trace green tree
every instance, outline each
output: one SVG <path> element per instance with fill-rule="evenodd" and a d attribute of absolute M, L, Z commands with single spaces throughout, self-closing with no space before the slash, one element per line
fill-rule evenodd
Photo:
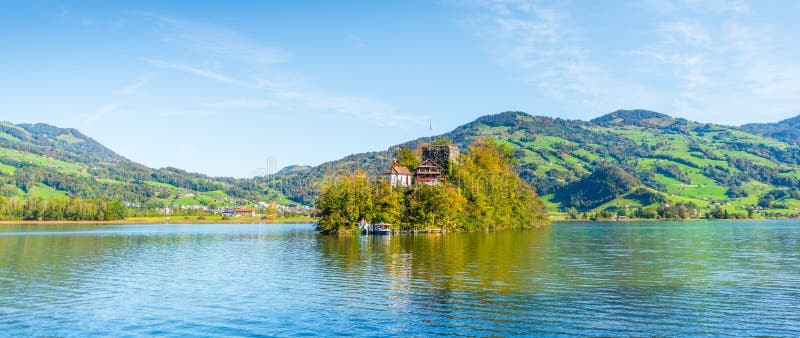
<path fill-rule="evenodd" d="M 405 216 L 406 222 L 416 229 L 437 228 L 455 229 L 462 225 L 464 220 L 462 214 L 466 201 L 453 187 L 443 184 L 434 186 L 426 185 L 417 185 L 406 191 L 406 211 Z"/>
<path fill-rule="evenodd" d="M 416 153 L 407 146 L 403 145 L 397 150 L 395 154 L 398 164 L 407 168 L 412 169 L 416 168 L 422 161 L 417 157 Z"/>
<path fill-rule="evenodd" d="M 329 184 L 324 187 L 316 206 L 320 220 L 317 228 L 324 233 L 335 233 L 352 231 L 360 221 L 370 219 L 372 215 L 372 198 L 369 179 L 363 171 L 359 170 L 354 173 L 333 179 Z"/>
<path fill-rule="evenodd" d="M 432 144 L 436 146 L 447 146 L 452 145 L 452 141 L 446 138 L 439 138 L 435 140 L 434 140 Z"/>
<path fill-rule="evenodd" d="M 578 213 L 577 209 L 573 207 L 570 207 L 567 212 L 567 218 L 570 219 L 578 219 L 579 216 Z"/>
<path fill-rule="evenodd" d="M 387 222 L 400 227 L 403 220 L 404 209 L 403 200 L 403 194 L 391 187 L 390 182 L 382 181 L 373 184 L 372 190 L 373 204 L 373 214 L 371 220 L 373 222 Z"/>
<path fill-rule="evenodd" d="M 532 187 L 521 180 L 517 174 L 513 171 L 509 162 L 511 152 L 508 148 L 499 145 L 491 139 L 478 139 L 460 159 L 454 169 L 454 177 L 460 192 L 467 201 L 465 212 L 467 220 L 465 226 L 470 229 L 503 229 L 535 227 L 550 224 L 544 205 Z"/>

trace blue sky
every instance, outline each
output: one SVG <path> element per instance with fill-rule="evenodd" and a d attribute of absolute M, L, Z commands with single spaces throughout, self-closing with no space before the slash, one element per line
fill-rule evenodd
<path fill-rule="evenodd" d="M 0 117 L 11 122 L 41 122 L 78 129 L 132 160 L 154 167 L 173 166 L 214 175 L 245 177 L 293 164 L 317 164 L 358 152 L 378 150 L 421 136 L 445 132 L 485 114 L 514 110 L 555 117 L 588 119 L 622 108 L 644 108 L 703 122 L 734 124 L 756 121 L 776 121 L 800 114 L 800 2 L 758 1 L 497 1 L 303 2 L 248 2 L 188 3 L 155 1 L 9 2 L 0 3 L 0 72 Z"/>

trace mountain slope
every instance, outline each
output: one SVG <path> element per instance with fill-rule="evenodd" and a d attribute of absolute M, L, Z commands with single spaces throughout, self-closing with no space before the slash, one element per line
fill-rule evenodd
<path fill-rule="evenodd" d="M 590 122 L 595 124 L 608 126 L 613 125 L 628 125 L 651 126 L 659 126 L 661 127 L 670 125 L 676 122 L 677 120 L 665 114 L 651 111 L 635 109 L 637 110 L 619 110 L 591 120 Z"/>
<path fill-rule="evenodd" d="M 478 137 L 489 137 L 513 149 L 517 164 L 515 169 L 524 180 L 534 185 L 552 212 L 571 210 L 588 211 L 610 210 L 639 205 L 692 204 L 701 212 L 708 212 L 720 204 L 743 211 L 755 205 L 773 212 L 796 213 L 800 208 L 800 147 L 788 136 L 797 133 L 799 118 L 782 121 L 769 127 L 749 125 L 738 128 L 694 122 L 646 110 L 620 110 L 589 121 L 568 120 L 510 112 L 484 116 L 440 136 L 416 139 L 402 144 L 417 149 L 421 144 L 447 138 L 463 150 Z M 20 124 L 0 123 L 0 195 L 7 197 L 24 196 L 97 198 L 102 197 L 112 198 L 151 208 L 175 205 L 195 205 L 216 206 L 260 200 L 312 204 L 321 185 L 336 175 L 361 169 L 376 177 L 390 164 L 398 145 L 386 150 L 352 155 L 314 167 L 290 166 L 274 175 L 252 179 L 210 177 L 173 168 L 152 169 L 124 158 L 76 130 L 59 128 L 43 124 Z"/>
<path fill-rule="evenodd" d="M 93 163 L 104 162 L 113 163 L 127 160 L 104 146 L 93 139 L 86 136 L 74 129 L 64 129 L 45 124 L 22 124 L 16 125 L 3 121 L 0 125 L 0 146 L 8 148 L 64 160 L 81 161 L 87 163 Z"/>
<path fill-rule="evenodd" d="M 750 133 L 772 138 L 791 144 L 796 145 L 800 144 L 800 116 L 795 117 L 783 120 L 776 123 L 768 123 L 746 124 L 739 127 L 740 130 Z"/>
<path fill-rule="evenodd" d="M 127 159 L 74 129 L 64 129 L 45 124 L 13 124 L 4 121 L 0 125 L 0 197 L 23 197 L 28 196 L 51 197 L 109 198 L 128 202 L 135 205 L 154 208 L 177 205 L 218 206 L 245 200 L 271 200 L 286 201 L 283 197 L 265 187 L 263 183 L 248 179 L 214 178 L 173 168 L 152 169 Z"/>
<path fill-rule="evenodd" d="M 658 196 L 649 196 L 643 200 L 655 202 L 692 203 L 702 210 L 709 210 L 717 203 L 744 210 L 747 206 L 760 204 L 760 198 L 775 190 L 796 189 L 800 178 L 800 148 L 785 142 L 749 133 L 731 127 L 693 122 L 654 112 L 639 110 L 621 110 L 597 118 L 589 122 L 536 116 L 518 112 L 508 112 L 482 117 L 433 139 L 446 138 L 463 149 L 477 137 L 489 137 L 512 147 L 518 160 L 517 170 L 522 178 L 535 185 L 540 194 L 548 200 L 551 212 L 573 207 L 585 210 L 622 207 L 627 204 L 635 204 L 641 198 L 626 199 L 637 187 L 645 187 Z M 291 199 L 310 203 L 319 184 L 339 171 L 360 168 L 376 176 L 391 162 L 396 146 L 384 151 L 353 155 L 312 168 L 275 175 L 271 185 Z M 800 207 L 800 200 L 785 198 L 769 207 L 786 212 L 793 212 Z M 584 184 L 591 189 L 574 190 L 595 193 L 583 199 L 564 198 L 579 185 Z M 591 174 L 610 165 L 621 169 L 626 175 L 620 174 L 616 169 L 608 171 L 614 177 L 598 177 Z M 635 185 L 622 184 L 623 190 L 617 188 L 618 177 L 634 177 Z M 414 149 L 422 142 L 431 141 L 426 138 L 404 143 Z M 602 189 L 597 189 L 597 182 L 610 184 Z"/>

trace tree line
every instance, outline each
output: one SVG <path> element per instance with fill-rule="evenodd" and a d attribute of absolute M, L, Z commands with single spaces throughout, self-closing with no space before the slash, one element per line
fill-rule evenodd
<path fill-rule="evenodd" d="M 512 169 L 513 152 L 509 147 L 500 145 L 489 139 L 478 139 L 451 167 L 446 180 L 435 186 L 422 184 L 404 188 L 393 188 L 387 181 L 370 179 L 362 170 L 331 179 L 323 188 L 316 206 L 319 218 L 318 230 L 324 233 L 338 233 L 354 231 L 361 221 L 392 223 L 397 229 L 406 230 L 434 228 L 455 231 L 494 230 L 505 229 L 528 228 L 550 224 L 543 203 L 530 185 L 522 181 Z M 401 149 L 399 154 L 404 163 L 415 163 L 407 150 Z"/>
<path fill-rule="evenodd" d="M 0 219 L 10 221 L 96 221 L 119 220 L 126 218 L 127 208 L 117 200 L 101 199 L 59 198 L 52 198 L 46 199 L 39 197 L 15 198 L 8 198 L 0 197 Z"/>

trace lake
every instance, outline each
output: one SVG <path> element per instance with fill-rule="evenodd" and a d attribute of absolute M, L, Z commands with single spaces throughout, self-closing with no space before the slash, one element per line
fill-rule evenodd
<path fill-rule="evenodd" d="M 165 335 L 234 336 L 367 335 L 373 336 L 486 335 L 596 335 L 601 336 L 684 335 L 800 335 L 800 222 L 794 221 L 559 223 L 545 229 L 488 233 L 451 233 L 443 235 L 353 236 L 319 236 L 309 224 L 232 224 L 91 226 L 73 225 L 0 225 L 0 332 L 13 336 Z"/>

